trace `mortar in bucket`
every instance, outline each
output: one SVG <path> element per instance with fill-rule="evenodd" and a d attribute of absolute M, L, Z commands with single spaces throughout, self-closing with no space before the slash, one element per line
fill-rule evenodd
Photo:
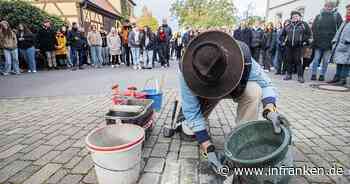
<path fill-rule="evenodd" d="M 262 170 L 264 174 L 244 174 L 239 177 L 242 183 L 257 184 L 267 183 L 272 184 L 287 184 L 291 177 L 286 173 L 279 173 L 276 169 L 284 167 L 289 168 L 293 168 L 293 157 L 289 148 L 290 143 L 291 144 L 291 130 L 283 125 L 280 126 L 282 130 L 280 134 L 275 133 L 272 123 L 269 121 L 253 121 L 241 125 L 232 131 L 225 143 L 224 147 L 225 151 L 225 156 L 233 163 L 235 167 L 244 169 L 251 168 Z"/>
<path fill-rule="evenodd" d="M 92 160 L 93 160 L 97 177 L 99 184 L 133 184 L 137 182 L 140 173 L 141 165 L 141 147 L 144 140 L 145 133 L 143 128 L 132 124 L 118 124 L 97 129 L 92 132 L 87 136 L 86 141 L 87 149 L 91 151 Z"/>

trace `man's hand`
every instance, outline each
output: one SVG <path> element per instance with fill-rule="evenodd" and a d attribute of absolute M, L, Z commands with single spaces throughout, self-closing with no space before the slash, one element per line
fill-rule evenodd
<path fill-rule="evenodd" d="M 278 134 L 281 133 L 281 124 L 286 125 L 284 126 L 289 126 L 287 119 L 282 115 L 277 112 L 271 112 L 267 114 L 267 118 L 266 119 L 270 120 L 273 124 L 274 128 L 274 132 Z"/>

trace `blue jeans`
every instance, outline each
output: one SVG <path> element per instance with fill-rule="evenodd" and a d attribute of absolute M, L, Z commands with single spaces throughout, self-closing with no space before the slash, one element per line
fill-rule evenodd
<path fill-rule="evenodd" d="M 18 74 L 20 73 L 19 66 L 18 51 L 17 47 L 16 49 L 4 49 L 5 62 L 5 66 L 4 73 L 8 74 L 9 73 L 11 72 L 11 66 L 14 73 Z"/>
<path fill-rule="evenodd" d="M 20 52 L 21 54 L 24 58 L 28 65 L 29 69 L 29 71 L 36 71 L 36 67 L 35 52 L 35 48 L 33 47 L 29 47 L 31 48 L 24 49 L 20 49 Z"/>
<path fill-rule="evenodd" d="M 133 64 L 136 66 L 140 65 L 140 48 L 132 48 L 134 47 L 131 48 L 133 60 Z"/>
<path fill-rule="evenodd" d="M 324 76 L 326 74 L 331 54 L 331 50 L 317 49 L 315 49 L 315 53 L 314 58 L 312 62 L 312 75 L 317 75 L 317 71 L 319 64 L 320 61 L 322 60 L 322 65 L 320 73 L 320 75 Z M 321 57 L 322 55 L 322 58 Z"/>
<path fill-rule="evenodd" d="M 94 64 L 96 66 L 101 66 L 103 61 L 102 54 L 102 47 L 100 46 L 90 46 L 91 54 L 92 64 Z"/>
<path fill-rule="evenodd" d="M 70 50 L 70 55 L 72 63 L 72 67 L 73 66 L 77 67 L 82 65 L 83 64 L 82 59 L 83 61 L 83 52 L 80 50 L 76 48 L 71 47 Z"/>
<path fill-rule="evenodd" d="M 109 48 L 107 47 L 103 47 L 101 48 L 102 62 L 104 64 L 108 64 L 109 62 Z"/>
<path fill-rule="evenodd" d="M 68 46 L 67 48 L 67 52 L 70 54 L 67 54 L 67 66 L 73 66 L 73 65 L 71 57 L 71 46 Z"/>
<path fill-rule="evenodd" d="M 147 67 L 152 68 L 153 66 L 153 50 L 146 50 L 145 48 L 144 53 L 145 59 L 144 63 L 144 67 Z"/>

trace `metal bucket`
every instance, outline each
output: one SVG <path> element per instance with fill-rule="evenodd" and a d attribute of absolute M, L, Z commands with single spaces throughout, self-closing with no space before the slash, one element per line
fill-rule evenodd
<path fill-rule="evenodd" d="M 96 129 L 87 136 L 86 141 L 87 147 L 91 152 L 92 159 L 94 163 L 97 177 L 100 184 L 132 184 L 136 183 L 139 177 L 141 166 L 141 152 L 142 154 L 141 146 L 144 140 L 145 133 L 143 128 L 132 124 L 119 124 Z"/>
<path fill-rule="evenodd" d="M 255 121 L 253 122 L 249 122 L 239 126 L 233 131 L 225 142 L 225 155 L 236 167 L 242 170 L 261 171 L 264 173 L 241 173 L 241 177 L 244 182 L 242 183 L 257 184 L 263 183 L 278 184 L 286 184 L 290 179 L 290 175 L 278 173 L 277 169 L 283 167 L 293 167 L 293 158 L 289 146 L 291 143 L 291 135 L 292 137 L 291 130 L 282 125 L 282 132 L 279 134 L 274 133 L 274 129 L 272 123 L 268 121 Z"/>

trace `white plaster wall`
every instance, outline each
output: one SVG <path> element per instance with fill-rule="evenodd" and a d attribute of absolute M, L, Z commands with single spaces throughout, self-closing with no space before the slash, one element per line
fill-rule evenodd
<path fill-rule="evenodd" d="M 276 22 L 276 14 L 281 13 L 282 15 L 282 19 L 283 21 L 289 18 L 290 18 L 290 12 L 299 8 L 300 7 L 305 7 L 305 12 L 303 20 L 308 21 L 315 18 L 315 16 L 319 14 L 324 5 L 324 0 L 298 0 L 286 5 L 270 10 L 269 9 L 267 20 L 272 22 Z M 345 8 L 346 4 L 350 3 L 350 0 L 341 0 L 338 10 L 342 15 L 344 18 L 345 12 Z M 282 4 L 289 1 L 291 0 L 281 0 L 283 1 L 277 0 L 270 0 L 270 7 L 273 7 L 279 4 Z"/>

